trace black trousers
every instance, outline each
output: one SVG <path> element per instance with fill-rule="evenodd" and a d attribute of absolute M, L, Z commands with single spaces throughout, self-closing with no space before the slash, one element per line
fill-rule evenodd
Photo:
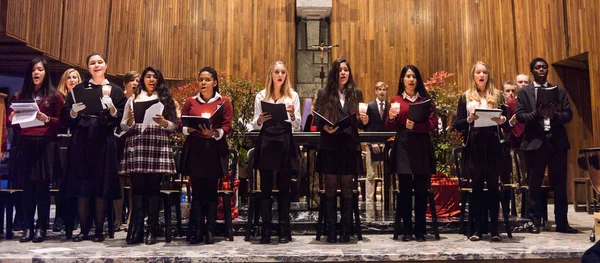
<path fill-rule="evenodd" d="M 567 149 L 556 149 L 545 141 L 539 149 L 524 152 L 527 165 L 527 172 L 531 206 L 530 207 L 530 217 L 537 226 L 541 225 L 542 211 L 544 211 L 544 201 L 545 195 L 541 188 L 545 173 L 546 167 L 548 167 L 548 173 L 550 185 L 554 191 L 555 205 L 554 213 L 557 227 L 563 227 L 568 224 L 567 215 L 568 208 L 567 189 Z"/>
<path fill-rule="evenodd" d="M 276 184 L 276 189 L 279 190 L 279 196 L 276 198 L 283 199 L 289 199 L 290 195 L 291 175 L 291 171 L 287 171 L 281 170 L 277 171 L 273 170 L 264 170 L 260 169 L 260 187 L 263 199 L 271 197 L 274 186 L 274 180 Z"/>
<path fill-rule="evenodd" d="M 162 174 L 150 173 L 135 173 L 130 175 L 132 194 L 137 195 L 142 195 L 146 196 L 159 195 L 161 187 L 161 178 Z"/>
<path fill-rule="evenodd" d="M 425 236 L 427 199 L 427 191 L 430 187 L 431 183 L 431 176 L 427 174 L 419 174 L 415 175 L 411 174 L 398 174 L 399 184 L 399 197 L 398 204 L 400 210 L 396 213 L 400 213 L 402 218 L 404 230 L 404 234 L 420 236 Z M 412 214 L 413 204 L 412 200 L 413 192 L 413 188 L 415 200 L 414 206 L 415 214 L 415 226 L 413 232 L 412 221 Z M 397 224 L 400 222 L 394 222 Z"/>
<path fill-rule="evenodd" d="M 50 206 L 50 192 L 49 185 L 50 183 L 47 179 L 42 181 L 31 181 L 24 183 L 23 188 L 22 204 L 24 219 L 24 228 L 29 229 L 34 229 L 34 216 L 37 207 L 38 215 L 38 221 L 37 228 L 44 230 L 46 230 L 49 222 Z"/>

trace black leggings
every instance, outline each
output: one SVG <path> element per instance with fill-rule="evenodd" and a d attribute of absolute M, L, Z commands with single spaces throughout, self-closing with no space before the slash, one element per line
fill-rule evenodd
<path fill-rule="evenodd" d="M 218 177 L 196 177 L 192 178 L 192 192 L 193 202 L 200 201 L 212 201 L 216 202 L 217 200 L 218 181 Z"/>
<path fill-rule="evenodd" d="M 423 236 L 425 233 L 426 213 L 427 203 L 427 190 L 430 188 L 431 176 L 427 174 L 398 174 L 399 188 L 398 211 L 395 212 L 400 214 L 403 220 L 404 234 L 414 234 L 417 236 Z M 415 214 L 415 227 L 413 232 L 412 221 L 412 210 L 413 208 L 412 203 L 413 189 L 415 200 L 414 208 Z"/>
<path fill-rule="evenodd" d="M 341 175 L 325 174 L 325 192 L 326 198 L 331 199 L 335 198 L 337 189 L 338 189 L 338 185 L 340 186 L 342 198 L 347 199 L 352 198 L 353 182 L 354 175 Z"/>
<path fill-rule="evenodd" d="M 134 173 L 130 175 L 131 182 L 132 194 L 137 195 L 142 195 L 146 196 L 159 195 L 161 188 L 161 178 L 162 174 L 148 173 Z"/>
<path fill-rule="evenodd" d="M 275 180 L 277 185 L 276 186 L 279 191 L 279 198 L 285 199 L 290 197 L 291 173 L 291 171 L 260 170 L 260 187 L 263 199 L 265 198 L 269 198 L 272 196 L 273 186 L 274 186 L 273 181 Z"/>
<path fill-rule="evenodd" d="M 34 216 L 37 207 L 38 215 L 38 221 L 37 228 L 46 230 L 49 222 L 50 204 L 50 196 L 49 181 L 46 180 L 42 181 L 30 181 L 25 183 L 23 187 L 22 203 L 24 220 L 24 227 L 27 229 L 34 229 Z"/>

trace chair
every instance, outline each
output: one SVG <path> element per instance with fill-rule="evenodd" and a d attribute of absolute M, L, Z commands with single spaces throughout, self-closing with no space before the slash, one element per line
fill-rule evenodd
<path fill-rule="evenodd" d="M 1 214 L 7 216 L 6 217 L 6 224 L 5 239 L 10 240 L 14 237 L 13 231 L 13 227 L 14 205 L 19 203 L 23 190 L 21 189 L 11 189 L 10 184 L 6 189 L 0 189 L 0 210 L 7 212 Z M 2 226 L 4 221 L 4 216 L 0 217 L 0 230 L 4 230 Z"/>
<path fill-rule="evenodd" d="M 597 197 L 600 192 L 600 148 L 589 148 L 587 149 L 583 149 L 579 151 L 578 163 L 580 167 L 588 172 L 589 178 L 593 189 Z M 595 225 L 591 232 L 590 239 L 593 243 L 595 240 Z M 593 202 L 594 206 L 594 210 L 592 211 L 597 211 L 598 198 L 594 198 Z"/>
<path fill-rule="evenodd" d="M 463 157 L 464 153 L 464 146 L 459 146 L 452 149 L 453 161 L 453 165 L 452 170 L 455 176 L 458 178 L 459 190 L 461 194 L 461 210 L 459 222 L 459 233 L 469 236 L 474 232 L 472 228 L 473 215 L 470 212 L 468 220 L 468 233 L 465 229 L 464 224 L 464 219 L 466 211 L 466 204 L 468 201 L 471 210 L 471 203 L 469 200 L 472 194 L 471 179 L 467 177 L 467 173 L 463 165 L 464 161 Z M 512 238 L 512 233 L 510 227 L 509 209 L 505 199 L 505 191 L 510 190 L 504 187 L 499 193 L 500 195 L 501 205 L 507 237 Z M 487 187 L 485 187 L 483 191 L 487 191 Z"/>
<path fill-rule="evenodd" d="M 231 199 L 233 199 L 235 195 L 235 192 L 233 188 L 235 181 L 237 178 L 238 150 L 231 148 L 229 150 L 230 157 L 229 162 L 229 169 L 231 174 L 230 178 L 230 182 L 231 186 L 230 189 L 223 189 L 223 183 L 222 179 L 223 178 L 219 179 L 217 195 L 222 198 L 223 204 L 223 209 L 225 225 L 226 230 L 225 237 L 230 241 L 234 241 L 234 234 L 232 222 L 232 214 Z"/>
<path fill-rule="evenodd" d="M 520 185 L 518 190 L 522 192 L 521 209 L 521 213 L 522 217 L 527 216 L 529 209 L 529 188 L 527 183 Z M 542 217 L 542 224 L 546 229 L 549 228 L 548 223 L 547 199 L 548 194 L 552 190 L 551 186 L 547 185 L 542 185 L 542 190 L 546 198 L 544 198 L 544 204 L 543 206 L 545 210 L 541 211 Z M 527 179 L 524 175 L 526 174 L 521 168 L 521 161 L 518 157 L 518 152 L 520 151 L 516 148 L 513 158 L 516 167 L 517 177 L 519 182 L 523 182 L 523 177 L 526 183 Z"/>

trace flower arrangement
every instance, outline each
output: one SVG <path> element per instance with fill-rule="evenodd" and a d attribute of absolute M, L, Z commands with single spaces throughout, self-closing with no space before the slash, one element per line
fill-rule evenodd
<path fill-rule="evenodd" d="M 440 71 L 434 73 L 425 84 L 426 89 L 436 104 L 436 109 L 439 120 L 438 130 L 432 134 L 432 142 L 434 146 L 435 155 L 437 162 L 437 172 L 450 176 L 450 169 L 452 162 L 451 150 L 455 147 L 461 145 L 462 141 L 461 135 L 452 129 L 453 118 L 456 113 L 456 109 L 461 93 L 458 88 L 457 83 L 447 81 L 455 74 L 444 71 Z"/>
<path fill-rule="evenodd" d="M 253 115 L 253 108 L 255 96 L 258 91 L 262 89 L 262 85 L 256 82 L 243 77 L 233 76 L 220 72 L 218 82 L 220 94 L 229 97 L 232 103 L 233 109 L 233 132 L 227 138 L 230 147 L 238 150 L 239 154 L 238 162 L 240 166 L 247 166 L 247 150 L 252 147 L 250 140 L 245 136 L 248 130 L 247 125 L 251 122 Z M 201 89 L 200 83 L 196 80 L 178 87 L 171 88 L 170 90 L 174 100 L 182 107 L 186 99 L 199 93 Z M 170 142 L 183 144 L 184 136 L 175 134 L 170 138 Z"/>

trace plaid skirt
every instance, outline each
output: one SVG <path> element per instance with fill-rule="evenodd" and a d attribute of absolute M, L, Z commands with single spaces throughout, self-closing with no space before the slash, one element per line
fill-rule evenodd
<path fill-rule="evenodd" d="M 132 130 L 126 135 L 125 146 L 121 160 L 119 174 L 142 173 L 152 173 L 175 174 L 176 170 L 173 151 L 169 143 L 169 132 L 158 127 L 158 125 L 150 125 L 142 133 L 140 124 L 136 124 Z"/>

